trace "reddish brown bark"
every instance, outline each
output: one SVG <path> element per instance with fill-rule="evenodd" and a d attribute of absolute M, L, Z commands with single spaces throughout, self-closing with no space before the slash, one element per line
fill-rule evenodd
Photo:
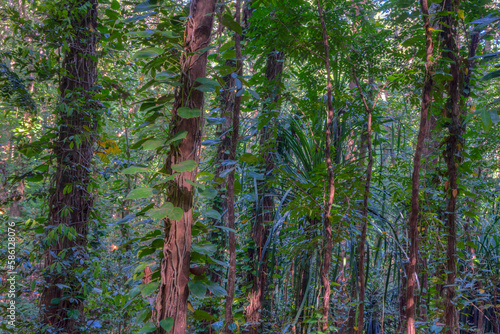
<path fill-rule="evenodd" d="M 81 279 L 78 275 L 77 267 L 85 267 L 87 259 L 86 249 L 89 217 L 93 201 L 89 189 L 92 166 L 91 161 L 94 154 L 93 147 L 96 138 L 95 133 L 98 104 L 95 100 L 93 89 L 96 85 L 97 77 L 97 1 L 89 0 L 69 3 L 69 14 L 73 24 L 75 36 L 67 41 L 69 49 L 63 60 L 64 75 L 60 79 L 60 90 L 61 98 L 58 110 L 58 137 L 52 154 L 56 159 L 56 172 L 48 202 L 49 210 L 48 225 L 49 233 L 46 239 L 48 249 L 45 259 L 45 282 L 41 298 L 43 322 L 54 327 L 55 331 L 73 334 L 77 332 L 75 326 L 80 318 L 78 314 L 83 310 L 83 297 Z M 69 263 L 65 265 L 58 256 L 61 252 L 65 253 L 64 262 Z M 89 6 L 82 16 L 81 11 L 84 6 Z M 81 143 L 75 142 L 77 137 Z M 68 287 L 63 289 L 57 285 Z M 67 112 L 72 107 L 72 113 Z M 68 231 L 72 231 L 70 238 Z"/>
<path fill-rule="evenodd" d="M 427 119 L 431 98 L 431 94 L 433 83 L 431 73 L 432 63 L 431 59 L 433 52 L 433 45 L 428 5 L 427 0 L 421 0 L 420 2 L 424 22 L 424 26 L 426 38 L 426 57 L 424 87 L 423 87 L 420 118 L 420 124 L 415 153 L 412 180 L 411 212 L 408 224 L 408 230 L 410 242 L 410 251 L 407 275 L 406 300 L 406 312 L 407 334 L 415 334 L 415 325 L 416 303 L 415 295 L 418 253 L 418 229 L 419 203 L 419 185 L 420 165 L 422 153 L 425 147 L 425 140 L 427 131 Z"/>
<path fill-rule="evenodd" d="M 375 100 L 372 107 L 369 106 L 358 80 L 355 71 L 353 71 L 355 81 L 367 115 L 367 123 L 366 144 L 368 152 L 368 161 L 365 184 L 363 199 L 362 216 L 361 233 L 359 239 L 358 249 L 359 257 L 358 267 L 359 285 L 359 298 L 357 326 L 356 332 L 359 334 L 363 333 L 364 314 L 365 294 L 365 248 L 367 232 L 368 216 L 368 200 L 370 189 L 373 165 L 373 154 L 371 137 L 372 131 L 371 122 L 372 124 L 372 114 L 377 102 L 379 96 L 382 89 L 380 89 L 379 94 Z"/>
<path fill-rule="evenodd" d="M 173 328 L 168 333 L 173 334 L 186 334 L 187 306 L 191 242 L 191 232 L 193 220 L 193 186 L 185 180 L 194 181 L 196 176 L 196 170 L 181 172 L 169 186 L 167 197 L 175 207 L 180 207 L 183 211 L 183 217 L 177 221 L 164 219 L 165 231 L 165 241 L 163 251 L 164 257 L 161 263 L 161 281 L 153 312 L 153 318 L 158 328 L 157 333 L 162 334 L 167 332 L 160 325 L 160 321 L 169 317 L 174 319 Z M 166 173 L 172 173 L 172 166 L 191 159 L 198 163 L 201 132 L 201 117 L 181 118 L 177 112 L 179 108 L 184 107 L 198 110 L 202 113 L 204 102 L 204 93 L 196 89 L 199 84 L 195 82 L 198 77 L 206 77 L 207 51 L 198 55 L 198 51 L 210 45 L 211 36 L 216 0 L 191 0 L 190 13 L 185 32 L 185 52 L 181 59 L 181 81 L 182 85 L 177 92 L 172 112 L 171 129 L 172 136 L 185 130 L 188 134 L 176 147 L 172 145 L 166 160 L 165 169 Z"/>
<path fill-rule="evenodd" d="M 232 307 L 234 298 L 235 288 L 236 258 L 236 242 L 234 228 L 235 230 L 235 203 L 234 199 L 235 187 L 234 183 L 235 179 L 235 170 L 233 169 L 228 176 L 227 183 L 227 227 L 230 229 L 229 234 L 229 247 L 230 261 L 228 274 L 227 287 L 226 286 L 227 293 L 225 309 L 225 326 L 224 330 L 225 334 L 230 334 L 234 332 L 229 327 L 233 321 Z M 232 119 L 232 133 L 229 160 L 236 160 L 236 153 L 239 134 L 239 122 L 241 102 L 241 97 L 234 93 L 234 107 Z M 235 44 L 235 50 L 237 61 L 237 72 L 238 76 L 243 76 L 243 67 L 241 47 L 241 36 L 236 32 L 234 36 Z M 236 0 L 235 10 L 236 22 L 240 25 L 241 18 L 240 14 L 241 8 L 241 0 Z"/>
<path fill-rule="evenodd" d="M 322 319 L 320 326 L 322 331 L 327 331 L 329 325 L 328 320 L 330 305 L 330 299 L 331 289 L 329 279 L 329 274 L 331 263 L 331 255 L 333 246 L 332 239 L 332 227 L 330 221 L 330 215 L 335 193 L 335 183 L 332 163 L 331 152 L 332 133 L 331 132 L 334 119 L 334 112 L 332 102 L 332 88 L 330 68 L 329 57 L 329 46 L 327 28 L 324 19 L 322 7 L 319 0 L 317 0 L 317 7 L 322 29 L 323 42 L 325 53 L 324 61 L 327 74 L 327 112 L 326 135 L 325 160 L 328 171 L 328 199 L 324 211 L 323 223 L 324 227 L 324 253 L 323 264 L 320 275 L 323 287 Z"/>
<path fill-rule="evenodd" d="M 273 211 L 274 203 L 272 197 L 267 195 L 269 190 L 267 184 L 267 179 L 272 176 L 272 172 L 274 168 L 274 162 L 272 152 L 275 142 L 270 141 L 273 135 L 272 122 L 262 128 L 260 135 L 260 144 L 263 151 L 264 164 L 262 171 L 265 176 L 264 180 L 257 182 L 258 192 L 262 199 L 262 205 L 258 205 L 256 209 L 256 217 L 252 232 L 252 236 L 257 251 L 255 256 L 252 249 L 250 256 L 258 264 L 256 270 L 258 275 L 252 275 L 251 279 L 253 283 L 252 289 L 249 299 L 249 304 L 245 309 L 249 326 L 244 330 L 245 333 L 256 334 L 260 333 L 262 325 L 261 322 L 261 311 L 264 306 L 268 268 L 267 261 L 267 254 L 263 254 L 265 244 L 269 234 L 269 229 L 265 222 L 273 221 Z M 268 55 L 266 63 L 266 79 L 270 86 L 267 98 L 272 104 L 263 106 L 263 113 L 271 112 L 267 108 L 278 102 L 280 95 L 280 85 L 283 68 L 283 64 L 284 56 L 283 52 L 275 51 Z"/>

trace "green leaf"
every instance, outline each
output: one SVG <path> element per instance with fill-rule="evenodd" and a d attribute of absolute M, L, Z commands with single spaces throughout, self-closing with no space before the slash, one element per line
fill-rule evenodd
<path fill-rule="evenodd" d="M 216 190 L 212 188 L 204 188 L 206 189 L 201 189 L 199 190 L 199 194 L 209 200 L 210 200 L 214 199 L 217 195 L 218 194 L 217 190 Z"/>
<path fill-rule="evenodd" d="M 258 157 L 250 153 L 243 153 L 239 158 L 239 160 L 244 162 L 251 163 L 255 163 L 259 161 Z"/>
<path fill-rule="evenodd" d="M 221 218 L 221 214 L 215 210 L 213 209 L 209 209 L 205 214 L 206 217 L 218 220 L 222 219 Z"/>
<path fill-rule="evenodd" d="M 491 110 L 489 111 L 490 117 L 490 118 L 493 124 L 495 124 L 499 122 L 500 122 L 500 118 L 497 111 L 495 110 Z"/>
<path fill-rule="evenodd" d="M 124 22 L 125 23 L 133 22 L 142 20 L 152 15 L 156 14 L 155 12 L 151 12 L 143 15 L 136 16 L 129 18 L 125 19 Z"/>
<path fill-rule="evenodd" d="M 200 117 L 201 113 L 199 109 L 193 109 L 186 107 L 181 107 L 177 109 L 177 112 L 180 117 L 188 119 L 191 118 Z"/>
<path fill-rule="evenodd" d="M 495 78 L 500 77 L 500 70 L 498 70 L 493 72 L 492 72 L 482 77 L 481 80 L 484 81 L 490 80 Z"/>
<path fill-rule="evenodd" d="M 482 110 L 481 113 L 481 118 L 484 130 L 487 132 L 489 131 L 492 125 L 492 123 L 489 111 L 485 110 Z"/>
<path fill-rule="evenodd" d="M 150 172 L 150 169 L 146 167 L 133 166 L 131 167 L 126 168 L 120 172 L 123 174 L 134 174 L 144 172 Z"/>
<path fill-rule="evenodd" d="M 167 202 L 160 208 L 149 211 L 151 212 L 147 215 L 153 219 L 159 220 L 161 219 L 168 218 L 176 221 L 182 219 L 182 217 L 184 213 L 182 209 L 178 207 L 174 207 L 173 203 Z"/>
<path fill-rule="evenodd" d="M 186 138 L 188 133 L 187 131 L 182 131 L 178 133 L 177 134 L 167 141 L 165 145 L 169 145 L 170 144 Z"/>
<path fill-rule="evenodd" d="M 171 71 L 163 71 L 156 74 L 155 79 L 157 81 L 161 80 L 165 80 L 169 79 L 178 75 L 178 73 L 175 73 Z"/>
<path fill-rule="evenodd" d="M 213 296 L 220 297 L 224 296 L 227 294 L 226 290 L 216 283 L 211 281 L 209 281 L 206 285 L 209 290 L 215 295 Z"/>
<path fill-rule="evenodd" d="M 234 20 L 232 16 L 228 14 L 224 14 L 221 20 L 221 23 L 228 28 L 237 33 L 240 35 L 242 35 L 242 27 L 236 22 Z"/>
<path fill-rule="evenodd" d="M 141 38 L 149 37 L 156 32 L 152 30 L 146 30 L 144 31 L 135 31 L 126 33 L 125 35 L 130 36 L 134 36 L 143 37 Z"/>
<path fill-rule="evenodd" d="M 203 84 L 204 85 L 201 85 L 194 88 L 202 92 L 214 92 L 216 90 L 215 86 Z"/>
<path fill-rule="evenodd" d="M 156 149 L 164 144 L 164 141 L 162 140 L 154 139 L 150 139 L 143 143 L 142 146 L 144 150 L 151 150 Z"/>
<path fill-rule="evenodd" d="M 215 87 L 220 87 L 220 84 L 215 80 L 209 78 L 203 77 L 197 77 L 195 81 L 200 83 L 204 85 L 207 85 Z"/>
<path fill-rule="evenodd" d="M 195 169 L 197 166 L 196 162 L 193 160 L 187 160 L 180 162 L 180 163 L 173 166 L 172 165 L 172 170 L 176 171 L 177 172 L 186 172 L 195 170 Z"/>
<path fill-rule="evenodd" d="M 147 0 L 135 6 L 134 11 L 135 12 L 143 12 L 152 10 L 156 9 L 159 5 L 159 1 L 157 0 Z"/>
<path fill-rule="evenodd" d="M 157 56 L 164 53 L 164 50 L 160 48 L 154 47 L 149 47 L 151 48 L 146 48 L 138 51 L 134 54 L 133 58 L 136 59 L 145 59 Z"/>
<path fill-rule="evenodd" d="M 144 322 L 148 321 L 151 317 L 152 313 L 152 311 L 148 309 L 139 314 L 137 318 L 137 322 Z"/>
<path fill-rule="evenodd" d="M 156 249 L 151 247 L 146 247 L 148 248 L 143 248 L 138 251 L 137 257 L 140 258 L 144 257 L 145 256 L 152 254 L 156 251 Z"/>
<path fill-rule="evenodd" d="M 175 39 L 181 37 L 175 33 L 171 31 L 161 31 L 160 34 L 165 37 L 171 39 Z"/>
<path fill-rule="evenodd" d="M 215 317 L 211 315 L 207 312 L 203 310 L 197 310 L 193 313 L 193 317 L 197 320 L 201 321 L 203 320 L 207 320 L 212 321 L 210 320 L 215 320 Z"/>
<path fill-rule="evenodd" d="M 190 281 L 189 284 L 189 290 L 192 295 L 197 298 L 204 298 L 206 293 L 207 287 L 203 282 L 199 281 Z"/>
<path fill-rule="evenodd" d="M 126 199 L 139 199 L 151 197 L 152 195 L 157 193 L 158 192 L 156 189 L 150 188 L 138 188 L 133 190 L 127 195 Z"/>
<path fill-rule="evenodd" d="M 173 327 L 174 323 L 174 319 L 170 317 L 167 317 L 167 318 L 160 321 L 160 326 L 167 332 L 169 332 Z"/>
<path fill-rule="evenodd" d="M 203 241 L 196 244 L 192 244 L 192 251 L 194 251 L 200 254 L 209 256 L 213 255 L 216 251 L 216 246 L 213 244 L 207 241 Z"/>
<path fill-rule="evenodd" d="M 138 333 L 150 333 L 156 331 L 157 329 L 154 323 L 150 322 L 148 322 L 140 329 Z"/>
<path fill-rule="evenodd" d="M 113 0 L 111 3 L 111 9 L 115 10 L 119 10 L 120 8 L 120 4 L 117 0 Z"/>
<path fill-rule="evenodd" d="M 151 294 L 158 288 L 159 284 L 159 282 L 150 282 L 150 283 L 144 286 L 141 292 L 142 295 L 145 299 L 145 297 L 150 295 Z"/>

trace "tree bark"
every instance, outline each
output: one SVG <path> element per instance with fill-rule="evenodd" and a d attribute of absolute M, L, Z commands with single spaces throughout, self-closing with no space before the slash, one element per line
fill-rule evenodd
<path fill-rule="evenodd" d="M 269 124 L 263 127 L 260 133 L 260 142 L 264 163 L 261 168 L 264 175 L 264 180 L 258 181 L 257 185 L 258 191 L 262 199 L 262 205 L 257 205 L 255 223 L 252 229 L 252 237 L 257 248 L 256 254 L 251 256 L 257 264 L 256 271 L 259 275 L 252 275 L 253 286 L 249 298 L 250 303 L 245 309 L 249 325 L 244 331 L 245 333 L 254 334 L 260 333 L 262 328 L 261 319 L 261 312 L 264 305 L 266 289 L 266 282 L 268 269 L 267 260 L 267 254 L 263 254 L 265 244 L 269 234 L 269 229 L 265 223 L 273 220 L 273 210 L 274 204 L 272 196 L 268 196 L 269 188 L 267 185 L 267 181 L 272 175 L 274 168 L 274 159 L 272 151 L 276 144 L 271 139 L 274 135 L 272 127 L 273 121 L 270 121 Z M 266 101 L 263 107 L 263 113 L 269 113 L 268 108 L 278 102 L 280 97 L 280 86 L 283 69 L 284 53 L 280 51 L 273 51 L 267 56 L 265 77 L 269 85 L 269 90 L 266 95 Z"/>
<path fill-rule="evenodd" d="M 371 107 L 369 106 L 358 80 L 354 70 L 354 78 L 367 115 L 367 131 L 366 136 L 368 155 L 368 161 L 364 193 L 363 198 L 362 217 L 361 234 L 359 240 L 358 250 L 359 256 L 358 268 L 359 284 L 359 300 L 357 326 L 356 332 L 359 334 L 363 334 L 364 315 L 365 293 L 365 247 L 367 234 L 368 214 L 368 196 L 369 198 L 371 180 L 373 165 L 373 154 L 371 137 L 372 131 L 371 122 L 372 124 L 372 114 L 378 99 L 378 95 Z"/>
<path fill-rule="evenodd" d="M 93 202 L 89 189 L 92 166 L 91 162 L 94 154 L 93 146 L 95 142 L 99 103 L 93 98 L 97 79 L 97 0 L 89 0 L 80 2 L 71 2 L 69 10 L 74 29 L 74 37 L 67 40 L 69 47 L 62 65 L 64 70 L 60 82 L 60 99 L 57 116 L 59 133 L 52 152 L 57 162 L 51 193 L 48 200 L 49 212 L 48 223 L 49 231 L 45 241 L 48 250 L 45 257 L 45 282 L 41 298 L 43 321 L 47 324 L 53 326 L 55 330 L 71 334 L 77 332 L 76 325 L 83 309 L 84 295 L 82 291 L 82 278 L 76 268 L 85 268 L 88 256 L 86 251 L 88 224 Z M 75 13 L 80 12 L 87 5 L 87 10 L 83 15 Z M 59 256 L 64 254 L 64 262 Z M 61 285 L 69 287 L 62 289 Z"/>
<path fill-rule="evenodd" d="M 227 284 L 227 294 L 225 308 L 225 325 L 224 330 L 225 334 L 232 334 L 233 332 L 229 327 L 233 321 L 232 307 L 234 298 L 235 288 L 236 258 L 236 241 L 234 229 L 235 229 L 235 202 L 234 198 L 235 188 L 234 184 L 235 178 L 235 168 L 228 174 L 227 185 L 227 207 L 228 213 L 227 226 L 229 229 L 229 247 L 230 261 Z M 232 134 L 229 160 L 236 160 L 236 153 L 239 134 L 239 122 L 241 102 L 241 96 L 237 96 L 236 92 L 233 91 L 234 99 L 234 107 L 232 119 Z M 241 77 L 243 74 L 243 65 L 241 47 L 241 36 L 236 32 L 234 36 L 235 44 L 235 50 L 237 61 L 237 75 Z M 236 21 L 239 25 L 241 21 L 241 0 L 236 0 L 235 10 Z"/>
<path fill-rule="evenodd" d="M 446 108 L 448 113 L 447 117 L 451 119 L 448 126 L 449 132 L 449 136 L 446 140 L 445 158 L 448 171 L 449 193 L 450 197 L 448 202 L 446 211 L 448 236 L 447 243 L 447 265 L 446 263 L 447 277 L 445 291 L 445 316 L 446 334 L 457 334 L 457 320 L 456 309 L 454 301 L 456 294 L 455 289 L 456 267 L 456 239 L 457 235 L 456 218 L 456 207 L 458 191 L 458 165 L 459 161 L 458 157 L 463 146 L 462 140 L 463 130 L 463 124 L 460 113 L 459 68 L 460 67 L 458 55 L 459 51 L 455 41 L 456 27 L 455 18 L 450 14 L 445 17 L 445 22 L 442 33 L 446 57 L 451 61 L 450 66 L 450 73 L 452 78 L 448 85 L 448 102 Z M 457 12 L 459 0 L 445 0 L 444 5 L 444 10 L 450 12 Z"/>
<path fill-rule="evenodd" d="M 169 186 L 167 197 L 175 207 L 180 207 L 183 211 L 183 215 L 179 222 L 164 218 L 165 234 L 165 242 L 163 250 L 164 257 L 161 263 L 161 281 L 153 312 L 153 318 L 158 328 L 157 333 L 162 334 L 167 333 L 160 325 L 160 321 L 169 317 L 174 319 L 174 325 L 168 334 L 186 334 L 187 307 L 191 241 L 191 232 L 193 221 L 193 187 L 187 180 L 194 181 L 196 176 L 196 169 L 192 171 L 181 172 Z M 165 164 L 166 173 L 172 173 L 172 166 L 191 159 L 198 163 L 201 132 L 201 117 L 181 118 L 178 113 L 178 109 L 182 107 L 199 110 L 201 115 L 204 103 L 204 94 L 195 88 L 200 84 L 195 82 L 196 78 L 206 77 L 207 51 L 198 55 L 198 51 L 210 45 L 216 0 L 191 0 L 190 13 L 185 32 L 186 39 L 184 48 L 185 52 L 181 59 L 181 81 L 182 85 L 177 92 L 172 112 L 171 129 L 172 136 L 185 130 L 188 134 L 177 146 L 171 145 Z"/>
<path fill-rule="evenodd" d="M 410 251 L 407 278 L 407 285 L 406 312 L 407 334 L 416 334 L 415 329 L 416 300 L 415 295 L 418 254 L 418 229 L 419 203 L 419 187 L 420 165 L 422 153 L 425 147 L 425 140 L 427 131 L 427 119 L 431 98 L 431 94 L 433 83 L 431 74 L 432 64 L 433 45 L 428 5 L 427 0 L 420 0 L 426 38 L 426 57 L 424 85 L 422 95 L 420 122 L 419 130 L 415 152 L 412 181 L 411 212 L 408 225 L 410 244 Z"/>
<path fill-rule="evenodd" d="M 323 332 L 327 331 L 329 326 L 328 321 L 330 302 L 331 286 L 330 288 L 329 274 L 331 263 L 331 255 L 333 246 L 332 239 L 332 229 L 330 221 L 330 215 L 335 193 L 335 183 L 331 155 L 331 149 L 332 135 L 331 131 L 334 120 L 334 112 L 332 102 L 332 88 L 329 57 L 329 46 L 327 28 L 324 20 L 323 9 L 319 0 L 317 0 L 317 7 L 322 29 L 323 42 L 325 53 L 324 61 L 327 74 L 327 114 L 326 135 L 325 160 L 328 171 L 328 199 L 325 207 L 323 220 L 324 230 L 324 257 L 320 275 L 324 291 L 322 307 L 322 318 L 320 327 Z"/>

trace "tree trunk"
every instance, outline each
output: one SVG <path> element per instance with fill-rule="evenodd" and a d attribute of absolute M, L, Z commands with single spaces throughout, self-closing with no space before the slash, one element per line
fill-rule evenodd
<path fill-rule="evenodd" d="M 322 309 L 321 331 L 327 332 L 329 326 L 328 322 L 330 303 L 330 297 L 331 291 L 329 278 L 329 274 L 331 263 L 331 255 L 333 246 L 332 239 L 332 229 L 330 221 L 330 215 L 335 193 L 334 175 L 330 150 L 331 148 L 332 136 L 331 132 L 334 119 L 334 112 L 332 102 L 332 88 L 330 68 L 329 57 L 329 46 L 327 30 L 323 14 L 323 10 L 319 0 L 317 0 L 317 7 L 322 29 L 323 42 L 325 53 L 324 59 L 327 76 L 327 112 L 326 135 L 326 145 L 325 149 L 326 163 L 328 171 L 328 198 L 323 215 L 324 235 L 324 257 L 320 275 L 324 291 Z"/>
<path fill-rule="evenodd" d="M 89 190 L 92 158 L 94 154 L 93 147 L 96 138 L 95 133 L 99 106 L 94 97 L 97 75 L 97 5 L 97 0 L 88 0 L 80 2 L 72 2 L 70 10 L 75 36 L 67 41 L 69 48 L 62 65 L 64 69 L 60 84 L 61 99 L 58 108 L 58 137 L 53 150 L 57 165 L 49 200 L 48 235 L 45 240 L 48 249 L 45 259 L 45 283 L 41 298 L 43 321 L 59 331 L 67 333 L 77 333 L 75 326 L 83 309 L 84 295 L 81 290 L 85 280 L 76 269 L 86 267 L 87 257 L 86 250 L 89 215 L 92 207 L 92 196 Z M 84 15 L 77 14 L 86 6 L 87 10 Z M 64 253 L 64 262 L 58 257 Z M 62 289 L 61 284 L 70 287 Z"/>
<path fill-rule="evenodd" d="M 432 63 L 431 59 L 433 52 L 433 46 L 428 5 L 427 0 L 420 0 L 422 13 L 424 20 L 424 26 L 426 38 L 426 54 L 425 75 L 421 106 L 420 125 L 414 159 L 412 182 L 411 212 L 408 225 L 410 244 L 410 251 L 407 278 L 407 285 L 406 312 L 407 334 L 416 334 L 415 329 L 416 300 L 415 295 L 418 254 L 418 231 L 419 201 L 419 181 L 421 156 L 425 146 L 425 142 L 427 126 L 427 118 L 429 107 L 431 100 L 431 93 L 433 85 L 431 74 Z"/>
<path fill-rule="evenodd" d="M 274 204 L 272 196 L 266 196 L 269 191 L 267 184 L 267 179 L 271 178 L 274 167 L 274 158 L 271 150 L 275 147 L 275 141 L 270 140 L 274 135 L 272 127 L 273 122 L 271 120 L 269 124 L 263 127 L 260 134 L 260 144 L 263 151 L 264 167 L 263 165 L 264 180 L 258 182 L 257 187 L 262 200 L 262 205 L 258 205 L 256 212 L 256 220 L 252 231 L 254 243 L 257 248 L 257 254 L 253 257 L 257 264 L 257 276 L 252 275 L 253 286 L 249 299 L 250 303 L 245 309 L 249 325 L 244 333 L 255 334 L 260 333 L 261 327 L 261 312 L 264 304 L 266 289 L 266 281 L 268 268 L 267 261 L 267 254 L 263 254 L 265 244 L 269 234 L 269 228 L 264 224 L 273 220 L 273 210 Z M 266 98 L 266 105 L 263 106 L 263 113 L 269 113 L 268 108 L 278 102 L 280 95 L 280 86 L 283 69 L 284 53 L 279 51 L 274 51 L 267 56 L 265 76 L 270 86 Z"/>
<path fill-rule="evenodd" d="M 356 333 L 362 334 L 364 321 L 365 288 L 365 247 L 367 235 L 368 213 L 368 196 L 369 198 L 371 180 L 373 165 L 373 154 L 371 137 L 372 131 L 371 125 L 372 121 L 372 113 L 377 102 L 378 96 L 371 107 L 368 104 L 365 97 L 356 75 L 355 71 L 353 71 L 354 77 L 359 93 L 364 105 L 367 116 L 367 126 L 366 139 L 368 154 L 368 162 L 366 176 L 364 193 L 363 198 L 362 217 L 361 234 L 359 240 L 358 250 L 359 256 L 358 268 L 359 284 L 359 300 L 357 326 Z"/>
<path fill-rule="evenodd" d="M 229 174 L 227 181 L 227 211 L 228 209 L 227 226 L 229 229 L 229 245 L 230 263 L 227 282 L 227 293 L 225 309 L 225 325 L 224 330 L 225 334 L 230 334 L 234 332 L 229 327 L 233 321 L 232 307 L 234 298 L 235 288 L 236 258 L 236 241 L 234 229 L 235 229 L 235 202 L 234 198 L 235 188 L 234 184 L 235 178 L 235 168 Z M 237 96 L 233 89 L 234 101 L 234 107 L 232 119 L 232 134 L 229 160 L 233 161 L 236 160 L 236 153 L 239 134 L 239 122 L 241 102 L 241 96 Z M 235 50 L 237 61 L 237 75 L 241 77 L 243 74 L 243 65 L 241 47 L 241 36 L 236 32 L 234 36 L 235 44 Z M 236 0 L 235 11 L 236 21 L 239 25 L 241 21 L 241 0 Z"/>
<path fill-rule="evenodd" d="M 165 230 L 165 242 L 163 250 L 164 257 L 161 263 L 161 280 L 159 292 L 157 296 L 153 313 L 153 318 L 158 328 L 157 333 L 162 334 L 167 332 L 160 326 L 160 321 L 167 318 L 174 318 L 174 324 L 169 334 L 186 334 L 187 307 L 191 241 L 191 231 L 193 220 L 193 186 L 185 180 L 194 181 L 196 176 L 196 170 L 181 172 L 169 186 L 167 197 L 175 207 L 180 207 L 183 211 L 183 217 L 178 221 L 164 220 Z M 166 173 L 172 173 L 172 166 L 191 159 L 198 163 L 201 132 L 201 117 L 181 118 L 178 113 L 179 108 L 184 107 L 199 110 L 201 115 L 204 102 L 204 94 L 195 88 L 200 84 L 195 82 L 196 78 L 206 77 L 207 52 L 198 54 L 199 50 L 209 46 L 216 4 L 216 0 L 192 0 L 190 7 L 190 13 L 185 32 L 185 53 L 181 59 L 181 68 L 182 72 L 181 81 L 182 85 L 176 95 L 172 113 L 171 128 L 172 136 L 185 130 L 188 135 L 177 146 L 171 145 L 165 164 Z"/>
<path fill-rule="evenodd" d="M 457 334 L 457 320 L 455 303 L 456 253 L 456 240 L 457 234 L 456 217 L 456 207 L 458 191 L 458 167 L 460 151 L 463 146 L 462 140 L 463 128 L 460 112 L 459 71 L 460 65 L 458 55 L 459 51 L 455 41 L 456 27 L 456 22 L 451 14 L 445 17 L 445 22 L 442 33 L 446 57 L 451 61 L 450 66 L 450 73 L 452 78 L 448 85 L 448 102 L 446 108 L 448 113 L 447 117 L 452 118 L 448 126 L 449 132 L 449 136 L 446 140 L 445 158 L 448 170 L 449 194 L 450 195 L 446 211 L 448 235 L 447 246 L 447 263 L 446 267 L 447 273 L 447 277 L 445 291 L 445 308 L 444 312 L 445 316 L 446 334 Z M 449 12 L 458 11 L 458 5 L 457 1 L 445 0 L 444 5 L 444 10 Z"/>

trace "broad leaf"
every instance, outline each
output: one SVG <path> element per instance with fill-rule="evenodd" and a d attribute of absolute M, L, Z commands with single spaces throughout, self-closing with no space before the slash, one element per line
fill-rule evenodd
<path fill-rule="evenodd" d="M 181 107 L 177 109 L 177 112 L 180 117 L 188 119 L 191 118 L 200 117 L 201 113 L 199 109 L 193 109 L 186 107 Z"/>
<path fill-rule="evenodd" d="M 180 162 L 180 163 L 173 166 L 172 165 L 172 170 L 176 171 L 177 172 L 184 172 L 193 171 L 197 166 L 196 162 L 193 160 L 188 160 Z"/>
<path fill-rule="evenodd" d="M 149 47 L 151 48 L 146 48 L 138 51 L 134 54 L 133 58 L 136 59 L 145 59 L 157 56 L 164 53 L 164 50 L 160 48 L 154 47 Z"/>
<path fill-rule="evenodd" d="M 174 323 L 174 319 L 170 317 L 167 317 L 167 318 L 160 321 L 160 326 L 167 332 L 169 332 L 173 327 Z"/>
<path fill-rule="evenodd" d="M 133 190 L 127 195 L 126 199 L 139 199 L 151 197 L 152 195 L 157 193 L 158 192 L 156 189 L 150 188 L 138 188 Z"/>

